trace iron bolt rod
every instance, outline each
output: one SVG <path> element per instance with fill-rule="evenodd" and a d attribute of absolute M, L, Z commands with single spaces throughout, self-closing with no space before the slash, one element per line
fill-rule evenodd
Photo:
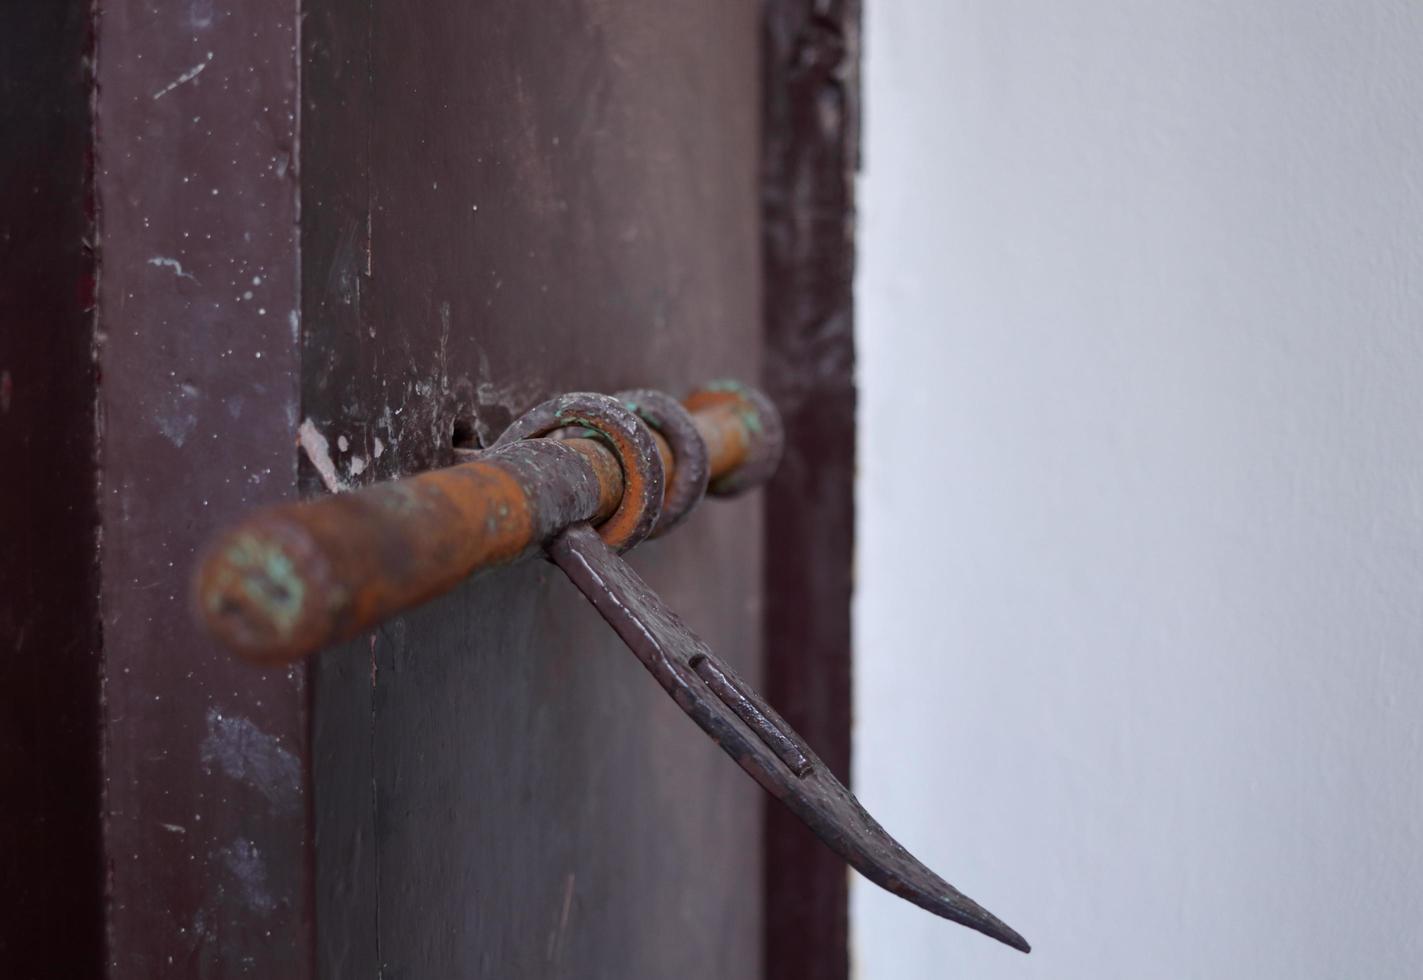
<path fill-rule="evenodd" d="M 556 533 L 577 522 L 597 523 L 615 512 L 624 492 L 624 473 L 615 455 L 599 441 L 587 438 L 542 438 L 514 443 L 455 465 L 345 493 L 262 509 L 215 536 L 205 551 L 195 577 L 195 611 L 210 633 L 237 655 L 265 665 L 284 665 L 357 635 L 384 620 L 445 593 L 477 570 L 515 562 L 539 551 Z M 695 392 L 686 402 L 694 425 L 706 445 L 713 483 L 733 475 L 755 454 L 765 429 L 779 430 L 778 421 L 763 418 L 769 404 L 763 397 L 739 398 L 737 385 Z M 666 441 L 653 431 L 666 471 L 676 464 Z"/>

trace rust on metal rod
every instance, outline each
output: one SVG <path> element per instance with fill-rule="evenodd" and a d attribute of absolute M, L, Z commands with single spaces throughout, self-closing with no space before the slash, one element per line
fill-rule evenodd
<path fill-rule="evenodd" d="M 722 496 L 732 496 L 762 484 L 772 476 L 779 462 L 785 438 L 780 416 L 771 400 L 758 389 L 733 381 L 717 381 L 700 388 L 685 399 L 684 403 L 705 443 L 711 460 L 711 479 L 707 492 Z"/>
<path fill-rule="evenodd" d="M 478 569 L 511 563 L 538 551 L 557 533 L 575 522 L 604 523 L 618 511 L 624 495 L 624 475 L 617 456 L 598 440 L 586 438 L 538 439 L 513 442 L 456 465 L 346 493 L 262 510 L 219 535 L 207 548 L 195 580 L 197 612 L 211 633 L 234 652 L 250 660 L 271 665 L 287 664 L 329 645 L 351 638 L 395 614 L 443 594 Z M 688 400 L 694 424 L 708 446 L 713 481 L 734 473 L 747 457 L 756 433 L 746 431 L 746 414 L 719 395 L 701 408 L 692 407 L 697 395 Z M 662 464 L 676 463 L 666 440 L 652 432 Z"/>
<path fill-rule="evenodd" d="M 288 663 L 331 643 L 350 638 L 393 614 L 444 593 L 476 569 L 508 563 L 525 555 L 570 520 L 599 520 L 611 515 L 622 495 L 622 474 L 615 455 L 595 440 L 530 440 L 498 455 L 314 501 L 278 506 L 261 511 L 217 538 L 209 548 L 197 581 L 199 611 L 211 632 L 236 653 L 266 663 Z"/>
<path fill-rule="evenodd" d="M 724 403 L 717 403 L 692 413 L 693 422 L 707 447 L 711 477 L 715 479 L 730 473 L 740 466 L 746 456 L 750 437 L 743 419 L 734 406 Z"/>

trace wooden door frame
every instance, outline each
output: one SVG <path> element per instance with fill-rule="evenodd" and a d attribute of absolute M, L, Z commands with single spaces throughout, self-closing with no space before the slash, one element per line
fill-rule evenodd
<path fill-rule="evenodd" d="M 10 479 L 0 482 L 0 524 L 9 542 L 0 564 L 0 639 L 10 657 L 0 672 L 5 795 L 31 803 L 0 813 L 8 887 L 0 924 L 0 956 L 17 975 L 186 975 L 240 960 L 257 975 L 315 976 L 309 712 L 304 670 L 275 678 L 244 670 L 207 645 L 185 614 L 191 551 L 224 516 L 295 494 L 298 341 L 289 322 L 299 308 L 300 3 L 250 0 L 241 12 L 247 29 L 222 32 L 216 5 L 196 3 L 157 23 L 140 0 L 67 0 L 0 13 L 8 86 L 0 92 L 1 254 L 0 447 Z M 788 456 L 766 497 L 766 694 L 842 779 L 849 778 L 854 429 L 853 344 L 854 188 L 858 140 L 858 0 L 764 0 L 764 238 L 766 385 L 786 415 Z M 766 976 L 847 977 L 847 874 L 843 863 L 777 807 L 767 807 L 764 878 Z M 243 283 L 197 280 L 173 246 L 217 229 L 246 238 L 262 270 L 243 269 Z M 276 856 L 283 871 L 258 883 L 245 877 L 256 854 Z M 185 341 L 171 326 L 205 309 L 212 329 Z M 224 938 L 220 949 L 181 923 L 202 916 Z M 236 467 L 253 476 L 241 487 L 224 477 Z M 204 440 L 188 422 L 202 412 Z"/>
<path fill-rule="evenodd" d="M 763 154 L 766 387 L 784 414 L 788 453 L 767 493 L 766 554 L 765 694 L 846 785 L 850 785 L 851 725 L 851 606 L 853 549 L 855 430 L 854 347 L 855 177 L 858 167 L 860 96 L 860 0 L 768 0 L 765 7 Z M 779 806 L 767 806 L 765 830 L 765 977 L 845 978 L 849 975 L 848 878 L 844 863 Z"/>

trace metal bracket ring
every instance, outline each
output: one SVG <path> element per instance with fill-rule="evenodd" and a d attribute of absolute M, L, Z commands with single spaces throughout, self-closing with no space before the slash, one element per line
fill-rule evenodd
<path fill-rule="evenodd" d="M 674 398 L 661 391 L 649 389 L 636 389 L 619 392 L 616 397 L 654 430 L 665 438 L 672 451 L 674 466 L 668 479 L 660 517 L 652 533 L 653 537 L 662 535 L 680 523 L 703 499 L 708 486 L 710 465 L 707 447 L 688 410 Z"/>
<path fill-rule="evenodd" d="M 624 485 L 621 501 L 615 513 L 596 528 L 599 535 L 615 552 L 625 552 L 646 538 L 658 522 L 662 507 L 664 482 L 663 467 L 656 443 L 646 424 L 616 398 L 599 393 L 575 392 L 561 395 L 537 405 L 512 423 L 490 448 L 497 448 L 524 439 L 543 437 L 559 429 L 578 427 L 590 429 L 610 445 L 617 457 L 623 473 Z"/>
<path fill-rule="evenodd" d="M 785 431 L 781 417 L 774 403 L 757 388 L 734 381 L 724 380 L 710 383 L 692 392 L 682 403 L 692 413 L 727 403 L 736 409 L 752 437 L 744 461 L 735 470 L 709 483 L 708 493 L 717 496 L 733 496 L 765 483 L 775 472 L 785 449 Z"/>

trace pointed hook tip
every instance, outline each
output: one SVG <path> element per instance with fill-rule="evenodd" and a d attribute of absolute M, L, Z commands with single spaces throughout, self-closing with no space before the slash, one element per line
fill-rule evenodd
<path fill-rule="evenodd" d="M 961 923 L 989 937 L 1026 954 L 1031 953 L 1031 946 L 1020 934 L 996 918 L 990 916 L 991 921 L 961 921 Z"/>
<path fill-rule="evenodd" d="M 996 937 L 1009 946 L 1025 954 L 1031 953 L 1031 946 L 1024 938 L 1013 930 L 1009 929 L 1006 936 Z"/>
<path fill-rule="evenodd" d="M 960 895 L 961 902 L 955 902 L 954 913 L 946 915 L 942 910 L 934 910 L 945 917 L 1026 954 L 1031 952 L 1031 946 L 1020 934 L 982 907 Z M 966 909 L 964 904 L 971 907 Z"/>

